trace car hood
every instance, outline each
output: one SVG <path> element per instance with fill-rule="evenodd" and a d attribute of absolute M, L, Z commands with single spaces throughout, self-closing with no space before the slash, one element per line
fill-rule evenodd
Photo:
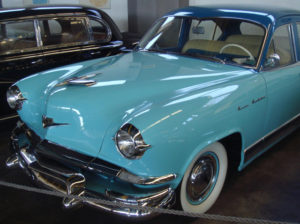
<path fill-rule="evenodd" d="M 251 74 L 250 70 L 234 66 L 226 65 L 187 57 L 168 54 L 149 52 L 134 52 L 127 54 L 84 62 L 48 71 L 28 78 L 17 83 L 27 101 L 23 104 L 23 108 L 20 112 L 21 119 L 26 123 L 41 137 L 50 141 L 90 156 L 97 156 L 100 152 L 102 143 L 105 136 L 113 140 L 114 134 L 110 130 L 116 131 L 123 124 L 127 122 L 133 122 L 135 115 L 146 109 L 155 108 L 161 110 L 184 95 L 188 95 L 241 77 Z M 93 85 L 68 85 L 68 80 L 84 76 L 86 80 L 92 80 L 97 82 Z M 43 129 L 42 122 L 42 117 L 52 119 L 52 126 Z"/>

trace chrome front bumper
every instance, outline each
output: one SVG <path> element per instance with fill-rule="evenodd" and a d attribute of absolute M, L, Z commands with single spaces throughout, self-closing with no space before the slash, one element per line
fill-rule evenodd
<path fill-rule="evenodd" d="M 54 161 L 54 163 L 49 160 L 42 160 L 37 156 L 36 156 L 31 147 L 27 145 L 20 147 L 18 146 L 16 134 L 11 137 L 14 153 L 7 159 L 6 164 L 8 168 L 17 167 L 21 167 L 37 182 L 50 189 L 69 195 L 80 196 L 104 200 L 117 203 L 122 206 L 115 206 L 96 203 L 92 200 L 87 200 L 81 201 L 67 197 L 63 199 L 63 206 L 67 208 L 71 208 L 82 204 L 86 204 L 106 211 L 130 217 L 144 217 L 153 214 L 149 211 L 145 210 L 138 210 L 126 207 L 126 205 L 136 205 L 145 207 L 168 208 L 174 204 L 175 198 L 174 190 L 167 186 L 159 188 L 155 191 L 145 196 L 137 197 L 120 193 L 107 189 L 101 194 L 87 189 L 87 180 L 85 176 L 82 172 L 78 172 L 74 169 L 63 165 Z M 168 176 L 145 179 L 142 178 L 138 179 L 142 185 L 148 186 L 152 184 L 156 185 L 176 177 L 169 175 Z M 123 181 L 119 176 L 122 172 L 126 180 L 127 179 L 126 174 L 130 179 L 131 174 L 121 169 L 115 177 Z M 136 181 L 136 177 L 131 181 Z"/>

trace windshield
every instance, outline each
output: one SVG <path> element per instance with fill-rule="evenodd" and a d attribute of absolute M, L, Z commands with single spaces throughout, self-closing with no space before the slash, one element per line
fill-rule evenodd
<path fill-rule="evenodd" d="M 139 48 L 141 50 L 161 52 L 172 53 L 216 61 L 222 63 L 235 64 L 250 67 L 255 67 L 257 64 L 264 38 L 266 31 L 261 25 L 238 19 L 215 18 L 203 19 L 187 18 L 175 17 L 168 17 L 160 20 L 155 24 L 143 38 L 140 43 Z"/>

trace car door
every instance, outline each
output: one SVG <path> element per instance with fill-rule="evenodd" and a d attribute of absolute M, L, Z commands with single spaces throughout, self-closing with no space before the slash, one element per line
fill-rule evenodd
<path fill-rule="evenodd" d="M 0 121 L 6 119 L 16 112 L 10 109 L 6 101 L 6 92 L 9 86 L 10 86 L 17 81 L 37 71 L 43 60 L 42 52 L 38 42 L 36 30 L 36 25 L 33 19 L 29 20 L 14 20 L 4 21 L 0 22 L 0 102 L 1 106 L 0 113 Z"/>
<path fill-rule="evenodd" d="M 275 130 L 287 122 L 290 121 L 298 115 L 300 110 L 300 64 L 295 53 L 295 46 L 294 32 L 292 24 L 286 24 L 277 28 L 274 33 L 271 41 L 269 47 L 264 67 L 262 74 L 266 81 L 268 97 L 267 96 L 268 104 L 265 125 L 265 130 L 266 134 Z"/>

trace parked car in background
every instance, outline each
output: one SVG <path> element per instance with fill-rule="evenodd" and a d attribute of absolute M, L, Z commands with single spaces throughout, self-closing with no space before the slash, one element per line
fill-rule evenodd
<path fill-rule="evenodd" d="M 10 106 L 18 111 L 21 120 L 12 134 L 13 154 L 7 161 L 7 167 L 21 166 L 35 179 L 50 188 L 73 195 L 90 196 L 124 204 L 168 208 L 173 206 L 176 194 L 184 211 L 200 213 L 206 212 L 216 201 L 222 189 L 229 166 L 241 170 L 282 138 L 300 126 L 300 13 L 296 10 L 265 8 L 246 8 L 190 7 L 172 12 L 157 21 L 140 42 L 136 50 L 131 53 L 77 63 L 39 73 L 18 82 L 10 88 L 7 95 Z M 137 217 L 148 215 L 152 212 L 99 204 L 85 199 L 86 204 L 122 215 Z M 80 201 L 65 199 L 63 203 L 65 207 L 75 206 Z"/>
<path fill-rule="evenodd" d="M 0 109 L 0 121 L 6 120 L 13 116 L 13 112 L 8 106 L 6 100 L 6 92 L 9 86 L 22 78 L 34 73 L 51 68 L 84 60 L 102 57 L 118 53 L 122 43 L 122 35 L 113 20 L 104 12 L 98 9 L 78 6 L 47 6 L 43 7 L 7 9 L 0 9 Z"/>

